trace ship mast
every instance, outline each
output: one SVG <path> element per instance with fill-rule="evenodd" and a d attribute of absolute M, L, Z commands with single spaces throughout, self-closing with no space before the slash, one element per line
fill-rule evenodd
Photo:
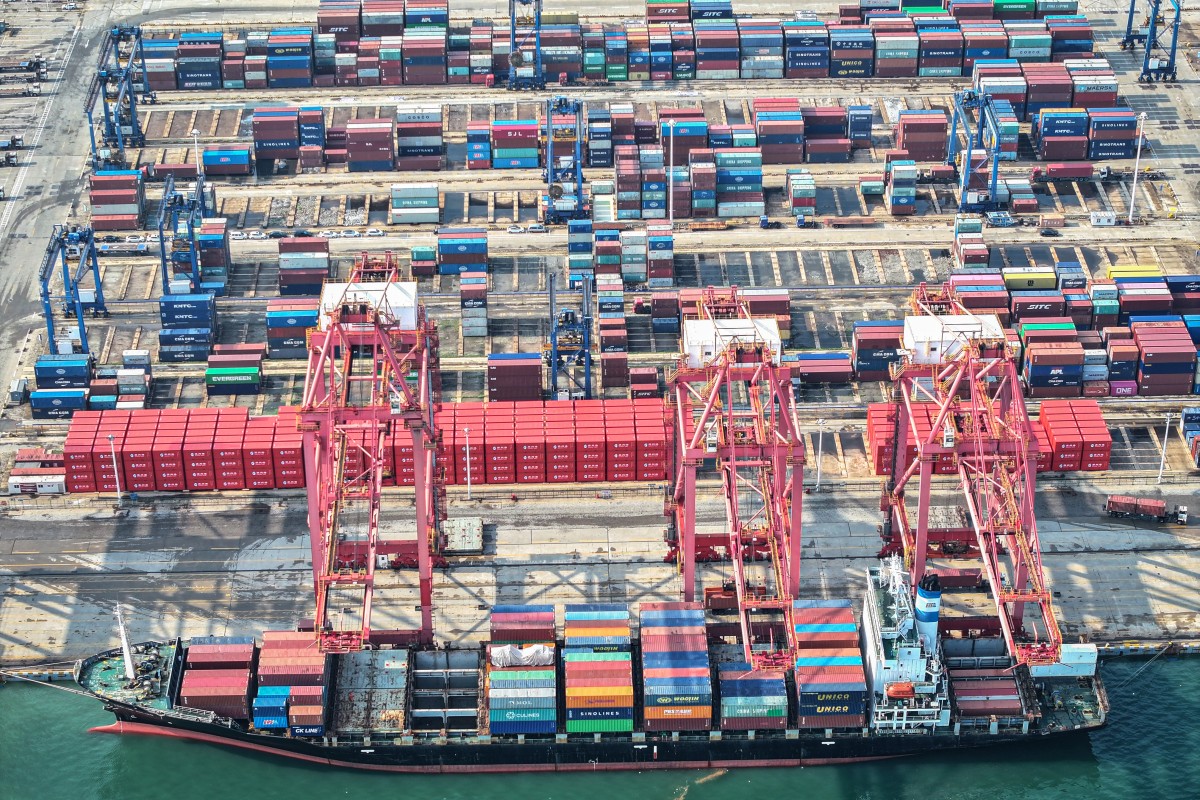
<path fill-rule="evenodd" d="M 122 606 L 118 603 L 115 608 L 115 614 L 120 637 L 123 656 L 125 673 L 127 679 L 132 682 L 135 678 L 135 668 L 132 650 L 129 642 L 128 633 L 125 624 L 122 611 Z"/>

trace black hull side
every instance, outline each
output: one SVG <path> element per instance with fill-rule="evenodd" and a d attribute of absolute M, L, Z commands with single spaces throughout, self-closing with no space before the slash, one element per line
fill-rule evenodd
<path fill-rule="evenodd" d="M 106 705 L 118 718 L 117 724 L 96 730 L 105 732 L 160 735 L 218 744 L 337 767 L 401 772 L 440 773 L 475 772 L 623 770 L 811 766 L 883 759 L 948 750 L 986 747 L 1086 734 L 1087 730 L 1022 735 L 842 736 L 827 740 L 823 736 L 803 735 L 797 739 L 776 739 L 700 741 L 647 740 L 644 744 L 625 741 L 551 743 L 545 742 L 473 744 L 439 744 L 351 746 L 326 746 L 318 742 L 246 732 L 203 721 L 161 715 L 140 708 L 109 701 Z"/>

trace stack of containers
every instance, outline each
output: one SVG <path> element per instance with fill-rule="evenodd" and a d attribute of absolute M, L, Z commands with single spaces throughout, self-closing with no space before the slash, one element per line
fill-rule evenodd
<path fill-rule="evenodd" d="M 838 26 L 830 29 L 830 64 L 828 77 L 838 79 L 853 79 L 870 78 L 874 75 L 875 55 L 875 42 L 873 33 L 868 27 Z"/>
<path fill-rule="evenodd" d="M 145 68 L 144 76 L 149 89 L 153 91 L 168 91 L 177 89 L 175 57 L 180 41 L 172 39 L 161 39 L 157 40 L 146 38 L 143 42 L 143 48 Z M 265 73 L 263 77 L 265 84 Z"/>
<path fill-rule="evenodd" d="M 492 608 L 487 681 L 488 709 L 491 735 L 554 734 L 558 729 L 556 664 L 553 656 L 556 638 L 553 606 L 517 605 L 500 605 Z M 496 665 L 496 650 L 506 646 L 527 647 L 540 645 L 550 649 L 549 664 L 534 666 L 500 667 Z"/>
<path fill-rule="evenodd" d="M 913 78 L 917 77 L 922 50 L 920 37 L 912 25 L 902 25 L 894 21 L 885 27 L 882 20 L 872 19 L 868 21 L 875 33 L 875 75 L 881 78 Z"/>
<path fill-rule="evenodd" d="M 678 334 L 680 329 L 679 300 L 677 294 L 665 292 L 656 292 L 651 295 L 651 327 L 653 332 Z"/>
<path fill-rule="evenodd" d="M 279 264 L 278 291 L 281 296 L 300 296 L 319 295 L 324 282 L 331 274 L 331 263 L 329 253 L 329 240 L 318 237 L 289 237 L 278 240 Z"/>
<path fill-rule="evenodd" d="M 889 380 L 891 365 L 899 362 L 903 333 L 903 320 L 881 320 L 879 321 L 858 321 L 853 324 L 851 357 L 855 374 L 858 380 Z"/>
<path fill-rule="evenodd" d="M 486 228 L 438 228 L 437 257 L 439 274 L 454 275 L 464 272 L 488 272 L 488 245 Z"/>
<path fill-rule="evenodd" d="M 647 233 L 643 231 L 628 230 L 619 232 L 619 240 L 621 247 L 621 276 L 625 283 L 645 283 L 647 279 L 647 268 L 648 252 Z"/>
<path fill-rule="evenodd" d="M 634 704 L 630 615 L 628 607 L 615 604 L 578 604 L 565 606 L 564 633 L 565 691 L 567 711 L 566 733 L 611 733 L 632 732 Z"/>
<path fill-rule="evenodd" d="M 1022 69 L 1027 81 L 1027 114 L 1031 120 L 1045 108 L 1069 106 L 1072 102 L 1073 88 L 1071 78 L 1065 66 L 1059 62 L 1045 64 L 1024 64 Z"/>
<path fill-rule="evenodd" d="M 1019 122 L 1010 102 L 998 99 L 987 107 L 984 116 L 984 144 L 993 153 L 995 158 L 1002 161 L 1015 161 L 1017 157 L 1019 130 Z"/>
<path fill-rule="evenodd" d="M 870 147 L 872 140 L 872 131 L 874 112 L 871 105 L 849 105 L 847 109 L 848 128 L 847 135 L 855 147 Z"/>
<path fill-rule="evenodd" d="M 990 248 L 985 244 L 981 233 L 957 233 L 954 238 L 952 250 L 955 258 L 955 263 L 958 268 L 963 268 L 971 266 L 987 266 L 990 261 Z"/>
<path fill-rule="evenodd" d="M 413 277 L 433 277 L 437 271 L 437 250 L 436 246 L 414 245 L 410 252 L 410 265 Z"/>
<path fill-rule="evenodd" d="M 1133 158 L 1136 152 L 1138 132 L 1138 124 L 1137 113 L 1131 109 L 1088 109 L 1088 148 L 1087 159 L 1092 160 L 1119 159 Z"/>
<path fill-rule="evenodd" d="M 940 28 L 919 30 L 919 56 L 918 77 L 961 77 L 964 52 L 964 41 L 962 33 L 957 28 L 948 29 Z"/>
<path fill-rule="evenodd" d="M 659 386 L 658 368 L 654 367 L 647 367 L 643 368 L 630 368 L 630 393 L 631 399 L 643 399 L 661 397 Z"/>
<path fill-rule="evenodd" d="M 1195 316 L 1200 310 L 1200 276 L 1190 275 L 1179 275 L 1177 276 L 1165 276 L 1164 280 L 1172 297 L 1172 307 L 1174 311 L 1184 315 L 1190 331 L 1194 331 L 1200 321 L 1200 317 Z M 1200 335 L 1194 334 L 1194 338 L 1200 339 Z"/>
<path fill-rule="evenodd" d="M 460 276 L 460 310 L 462 321 L 462 337 L 486 337 L 488 333 L 488 313 L 487 290 L 488 275 L 484 272 L 462 272 Z"/>
<path fill-rule="evenodd" d="M 649 732 L 694 731 L 710 730 L 712 722 L 712 685 L 703 606 L 696 602 L 641 603 L 639 619 L 642 669 L 642 687 L 645 730 Z"/>
<path fill-rule="evenodd" d="M 227 719 L 246 720 L 251 718 L 249 701 L 255 656 L 254 642 L 222 638 L 208 644 L 192 639 L 187 649 L 183 675 L 180 685 L 178 704 L 193 709 L 212 712 Z"/>
<path fill-rule="evenodd" d="M 314 634 L 310 632 L 286 631 L 264 631 L 259 655 L 258 670 L 259 686 L 288 685 L 284 679 L 292 678 L 292 685 L 324 685 L 328 673 L 329 657 L 320 651 Z"/>
<path fill-rule="evenodd" d="M 797 648 L 795 679 L 798 704 L 797 728 L 804 729 L 864 728 L 870 708 L 858 631 L 850 599 L 831 600 L 796 600 L 793 604 L 793 618 Z"/>
<path fill-rule="evenodd" d="M 223 34 L 216 33 L 184 32 L 180 36 L 178 46 L 175 53 L 176 75 L 176 88 L 180 90 L 209 90 L 222 88 L 221 62 Z"/>
<path fill-rule="evenodd" d="M 763 155 L 763 164 L 794 164 L 803 162 L 805 157 L 805 121 L 797 98 L 779 98 L 767 99 L 755 98 L 751 104 L 758 145 Z"/>
<path fill-rule="evenodd" d="M 467 144 L 467 169 L 490 169 L 492 165 L 492 149 L 490 133 L 491 127 L 487 122 L 469 122 L 467 126 L 466 136 Z"/>
<path fill-rule="evenodd" d="M 785 77 L 791 79 L 828 77 L 830 64 L 829 33 L 824 23 L 816 20 L 785 20 L 782 24 L 785 48 Z"/>
<path fill-rule="evenodd" d="M 98 231 L 133 230 L 139 227 L 144 204 L 144 174 L 142 170 L 100 170 L 91 175 L 89 199 L 91 207 L 91 227 Z"/>
<path fill-rule="evenodd" d="M 259 686 L 252 704 L 254 727 L 261 730 L 279 730 L 287 727 L 288 719 L 288 699 L 292 687 L 285 685 L 276 686 Z"/>
<path fill-rule="evenodd" d="M 736 21 L 739 35 L 741 79 L 783 79 L 785 70 L 784 41 L 779 20 L 760 20 L 741 18 Z"/>
<path fill-rule="evenodd" d="M 705 148 L 708 144 L 709 128 L 702 108 L 679 108 L 675 109 L 659 109 L 659 140 L 662 144 L 666 166 L 678 166 L 686 164 L 692 151 Z"/>
<path fill-rule="evenodd" d="M 470 76 L 470 83 L 478 85 L 485 84 L 491 75 L 494 56 L 493 51 L 493 23 L 489 20 L 476 19 L 471 26 L 468 37 L 468 61 Z"/>
<path fill-rule="evenodd" d="M 854 374 L 850 354 L 836 351 L 809 351 L 783 355 L 783 361 L 789 363 L 793 386 L 798 387 L 807 384 L 847 383 L 854 379 Z"/>
<path fill-rule="evenodd" d="M 267 301 L 266 320 L 268 356 L 272 358 L 306 358 L 308 353 L 307 348 L 307 339 L 309 331 L 317 327 L 319 314 L 319 297 L 307 297 L 305 298 L 272 298 Z"/>
<path fill-rule="evenodd" d="M 1088 112 L 1082 108 L 1045 108 L 1033 116 L 1031 135 L 1039 158 L 1049 160 L 1083 160 L 1087 158 L 1088 146 Z"/>
<path fill-rule="evenodd" d="M 944 111 L 903 110 L 899 114 L 896 129 L 896 148 L 907 152 L 907 157 L 915 161 L 926 162 L 934 161 L 940 162 L 946 159 L 950 120 Z"/>
<path fill-rule="evenodd" d="M 587 128 L 586 155 L 588 167 L 610 168 L 613 164 L 612 119 L 610 111 L 606 109 L 597 109 L 589 107 L 587 111 Z"/>
<path fill-rule="evenodd" d="M 763 190 L 763 160 L 761 151 L 756 148 L 744 149 L 720 149 L 713 151 L 716 168 L 716 204 L 717 216 L 721 218 L 758 217 L 765 214 L 765 202 Z"/>
<path fill-rule="evenodd" d="M 784 672 L 777 670 L 759 670 L 744 662 L 733 662 L 719 665 L 718 671 L 720 698 L 720 726 L 722 731 L 781 730 L 787 728 L 788 714 L 788 696 Z"/>
<path fill-rule="evenodd" d="M 396 116 L 396 169 L 404 171 L 425 170 L 439 170 L 444 166 L 443 113 L 441 105 L 397 110 Z"/>
<path fill-rule="evenodd" d="M 887 185 L 885 195 L 885 200 L 889 213 L 894 216 L 911 215 L 915 213 L 915 202 L 919 173 L 914 160 L 897 160 L 890 162 L 887 166 Z"/>
<path fill-rule="evenodd" d="M 70 419 L 76 411 L 84 410 L 88 406 L 89 388 L 92 382 L 94 363 L 89 355 L 50 355 L 38 356 L 34 367 L 35 389 L 30 395 L 33 419 Z"/>
<path fill-rule="evenodd" d="M 373 171 L 391 171 L 394 167 L 395 144 L 393 123 L 386 119 L 355 119 L 345 123 L 347 159 L 348 170 L 352 172 Z"/>
<path fill-rule="evenodd" d="M 593 255 L 594 223 L 590 220 L 569 220 L 568 225 L 567 243 L 568 247 L 567 264 L 570 285 L 574 287 L 584 280 L 592 281 L 594 266 Z"/>
<path fill-rule="evenodd" d="M 822 107 L 805 107 L 801 109 L 804 121 L 807 160 L 811 163 L 843 163 L 849 161 L 853 150 L 853 143 L 847 137 L 848 115 L 846 109 L 838 106 L 826 106 Z"/>
<path fill-rule="evenodd" d="M 240 146 L 238 147 L 227 147 L 219 149 L 205 149 L 202 156 L 202 160 L 205 176 L 215 176 L 219 175 L 240 176 L 249 175 L 251 171 L 252 161 L 251 147 Z"/>
<path fill-rule="evenodd" d="M 440 193 L 437 183 L 424 183 L 420 184 L 391 184 L 389 219 L 390 224 L 437 224 L 440 220 Z"/>
<path fill-rule="evenodd" d="M 299 125 L 299 110 L 294 108 L 265 109 L 258 108 L 253 111 L 252 126 L 255 159 L 261 169 L 265 166 L 273 166 L 274 159 L 299 159 L 300 136 Z"/>
<path fill-rule="evenodd" d="M 974 64 L 973 79 L 974 88 L 979 92 L 992 95 L 993 100 L 1007 100 L 1010 104 L 1020 120 L 1026 119 L 1026 107 L 1028 86 L 1025 78 L 1020 72 L 1019 63 L 1008 61 L 979 61 Z"/>
<path fill-rule="evenodd" d="M 1181 411 L 1181 416 L 1179 426 L 1179 433 L 1187 448 L 1193 464 L 1200 467 L 1200 407 L 1184 407 Z"/>
<path fill-rule="evenodd" d="M 1075 471 L 1104 471 L 1109 469 L 1113 441 L 1104 420 L 1103 414 L 1097 402 L 1091 398 L 1065 401 L 1046 400 L 1042 403 L 1039 415 L 1039 426 L 1045 434 L 1047 442 L 1051 450 L 1051 470 L 1056 472 Z"/>
<path fill-rule="evenodd" d="M 182 295 L 165 295 L 161 297 L 159 303 L 162 332 L 183 329 L 196 332 L 193 341 L 171 345 L 159 345 L 159 360 L 165 362 L 197 361 L 206 359 L 215 338 L 216 322 L 216 310 L 214 296 L 210 294 L 186 294 Z"/>
<path fill-rule="evenodd" d="M 540 400 L 542 392 L 542 359 L 540 353 L 510 353 L 506 354 L 489 354 L 488 359 L 488 401 L 515 401 Z"/>
<path fill-rule="evenodd" d="M 355 42 L 360 38 L 361 26 L 360 14 L 361 8 L 361 0 L 319 0 L 317 15 L 317 34 L 323 34 L 334 35 L 336 42 Z"/>
<path fill-rule="evenodd" d="M 652 288 L 664 288 L 672 286 L 674 282 L 674 241 L 672 224 L 666 223 L 649 223 L 646 230 L 648 251 L 647 270 L 647 283 Z"/>
<path fill-rule="evenodd" d="M 1169 321 L 1132 321 L 1133 341 L 1139 349 L 1138 378 L 1139 394 L 1154 396 L 1188 394 L 1192 392 L 1197 364 L 1197 345 L 1193 340 L 1184 321 L 1176 317 Z"/>
<path fill-rule="evenodd" d="M 539 149 L 538 122 L 534 120 L 525 120 L 505 121 L 497 120 L 492 123 L 491 140 L 492 167 L 498 169 L 536 169 L 540 164 Z"/>
<path fill-rule="evenodd" d="M 276 29 L 271 31 L 267 39 L 266 50 L 267 82 L 268 88 L 297 88 L 312 86 L 313 54 L 312 29 L 308 28 L 296 28 L 294 29 Z"/>
<path fill-rule="evenodd" d="M 655 145 L 643 145 L 638 147 L 638 168 L 640 175 L 640 202 L 639 217 L 643 219 L 661 219 L 668 216 L 667 178 L 663 147 Z"/>
<path fill-rule="evenodd" d="M 1081 393 L 1085 358 L 1082 346 L 1076 342 L 1058 342 L 1033 344 L 1024 349 L 1022 376 L 1026 384 L 1029 396 L 1038 398 L 1077 397 Z"/>
<path fill-rule="evenodd" d="M 1117 79 L 1106 59 L 1065 60 L 1064 65 L 1070 75 L 1073 89 L 1072 101 L 1074 105 L 1086 108 L 1111 108 L 1117 105 Z"/>
<path fill-rule="evenodd" d="M 205 373 L 206 392 L 208 396 L 227 395 L 256 394 L 260 393 L 263 377 L 262 368 L 267 346 L 258 344 L 228 345 L 217 344 L 210 355 Z"/>
<path fill-rule="evenodd" d="M 376 37 L 401 35 L 404 31 L 405 25 L 404 4 L 403 0 L 364 0 L 361 4 L 361 37 Z"/>
<path fill-rule="evenodd" d="M 786 172 L 785 195 L 785 201 L 788 205 L 791 216 L 807 218 L 814 216 L 816 209 L 816 193 L 815 180 L 807 168 L 789 168 Z"/>

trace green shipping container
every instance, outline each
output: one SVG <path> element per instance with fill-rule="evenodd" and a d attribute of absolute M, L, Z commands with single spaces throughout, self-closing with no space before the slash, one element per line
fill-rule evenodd
<path fill-rule="evenodd" d="M 567 661 L 595 662 L 602 661 L 623 661 L 627 662 L 631 661 L 631 653 L 623 652 L 611 652 L 609 653 L 563 653 L 562 660 Z"/>
<path fill-rule="evenodd" d="M 251 367 L 240 367 L 238 368 L 207 368 L 205 374 L 205 385 L 236 384 L 261 384 L 262 374 L 259 369 Z"/>
<path fill-rule="evenodd" d="M 566 733 L 608 733 L 633 732 L 633 720 L 567 720 L 566 725 Z"/>

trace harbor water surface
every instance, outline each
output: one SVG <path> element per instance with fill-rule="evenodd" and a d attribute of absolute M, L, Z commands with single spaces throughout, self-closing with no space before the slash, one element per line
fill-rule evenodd
<path fill-rule="evenodd" d="M 774 798 L 796 800 L 1072 800 L 1197 797 L 1200 772 L 1200 659 L 1111 661 L 1103 668 L 1113 709 L 1108 729 L 1053 744 L 1042 743 L 843 766 L 805 769 L 454 776 L 378 774 L 326 769 L 197 744 L 156 738 L 89 734 L 87 729 L 113 720 L 98 703 L 49 688 L 9 683 L 0 692 L 0 800 L 180 800 L 234 798 L 249 800 L 409 797 L 436 800 L 738 800 Z"/>

